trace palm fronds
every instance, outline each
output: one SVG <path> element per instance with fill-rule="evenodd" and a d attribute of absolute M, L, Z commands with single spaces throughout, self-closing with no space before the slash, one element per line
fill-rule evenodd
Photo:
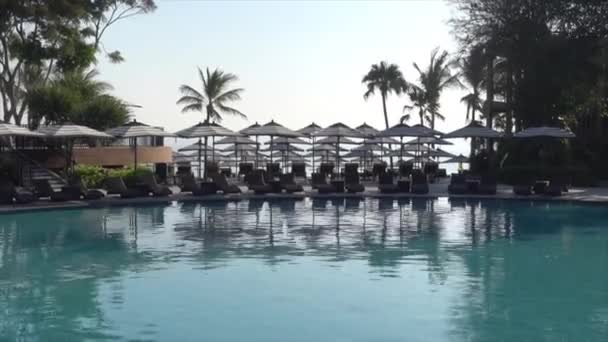
<path fill-rule="evenodd" d="M 222 114 L 235 115 L 246 119 L 246 115 L 228 104 L 232 102 L 239 101 L 244 88 L 238 88 L 230 89 L 230 85 L 238 80 L 237 76 L 233 74 L 224 72 L 220 69 L 216 69 L 212 71 L 207 67 L 204 71 L 198 67 L 198 75 L 202 85 L 202 92 L 188 85 L 183 85 L 178 88 L 182 96 L 177 102 L 178 105 L 186 105 L 182 108 L 182 112 L 193 111 L 206 111 L 206 120 L 211 121 L 222 121 Z"/>

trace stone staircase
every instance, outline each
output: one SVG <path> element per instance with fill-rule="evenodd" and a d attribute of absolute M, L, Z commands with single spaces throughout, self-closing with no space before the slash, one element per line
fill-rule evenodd
<path fill-rule="evenodd" d="M 23 186 L 31 188 L 33 187 L 34 180 L 40 180 L 44 179 L 48 181 L 54 191 L 60 191 L 62 187 L 66 185 L 67 183 L 63 178 L 54 172 L 44 167 L 35 161 L 20 153 L 17 153 L 18 158 L 21 160 L 23 167 Z"/>

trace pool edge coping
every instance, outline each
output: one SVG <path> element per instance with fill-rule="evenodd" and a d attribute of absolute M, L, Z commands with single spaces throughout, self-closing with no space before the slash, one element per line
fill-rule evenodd
<path fill-rule="evenodd" d="M 231 202 L 245 200 L 260 200 L 264 201 L 281 200 L 327 199 L 364 199 L 368 198 L 387 199 L 437 199 L 441 198 L 471 200 L 513 200 L 518 201 L 576 203 L 599 205 L 608 205 L 608 200 L 598 200 L 565 196 L 559 196 L 553 197 L 541 195 L 522 196 L 516 195 L 473 195 L 429 194 L 413 194 L 409 193 L 397 194 L 365 193 L 360 194 L 338 193 L 332 194 L 303 193 L 299 194 L 281 194 L 259 195 L 254 194 L 224 195 L 196 196 L 189 194 L 178 194 L 167 197 L 148 197 L 125 199 L 117 197 L 108 197 L 97 200 L 88 200 L 60 202 L 45 202 L 40 205 L 33 205 L 16 204 L 5 206 L 0 206 L 0 215 L 56 210 L 118 207 L 140 205 L 170 204 L 174 202 L 185 203 Z"/>

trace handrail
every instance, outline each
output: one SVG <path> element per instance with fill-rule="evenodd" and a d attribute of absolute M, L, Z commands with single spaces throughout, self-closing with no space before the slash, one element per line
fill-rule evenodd
<path fill-rule="evenodd" d="M 44 166 L 37 161 L 29 157 L 25 154 L 18 150 L 11 147 L 11 150 L 24 160 L 37 167 L 44 170 L 55 179 L 63 183 L 64 184 L 68 183 L 67 182 L 63 177 Z M 30 172 L 30 179 L 31 177 L 31 170 Z"/>

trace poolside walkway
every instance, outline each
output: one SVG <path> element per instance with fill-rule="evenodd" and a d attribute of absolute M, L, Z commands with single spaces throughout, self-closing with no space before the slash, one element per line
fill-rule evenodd
<path fill-rule="evenodd" d="M 28 204 L 0 205 L 0 214 L 45 210 L 80 208 L 93 207 L 91 208 L 132 205 L 140 205 L 177 202 L 202 202 L 235 201 L 251 199 L 260 200 L 300 199 L 309 198 L 426 198 L 430 199 L 444 197 L 467 199 L 505 199 L 552 201 L 563 201 L 597 203 L 608 203 L 608 187 L 582 188 L 572 188 L 568 193 L 564 193 L 561 197 L 552 197 L 539 195 L 525 196 L 514 195 L 510 186 L 499 185 L 497 195 L 449 195 L 447 191 L 448 180 L 444 179 L 436 183 L 430 185 L 430 190 L 428 194 L 412 194 L 408 193 L 398 194 L 382 194 L 378 192 L 375 184 L 367 184 L 364 193 L 352 194 L 345 193 L 335 194 L 319 194 L 308 186 L 304 187 L 304 193 L 290 194 L 277 194 L 255 195 L 242 186 L 243 194 L 196 196 L 186 193 L 180 193 L 178 188 L 173 189 L 175 194 L 168 197 L 153 197 L 124 199 L 114 196 L 109 196 L 99 200 L 58 202 L 43 200 Z"/>

